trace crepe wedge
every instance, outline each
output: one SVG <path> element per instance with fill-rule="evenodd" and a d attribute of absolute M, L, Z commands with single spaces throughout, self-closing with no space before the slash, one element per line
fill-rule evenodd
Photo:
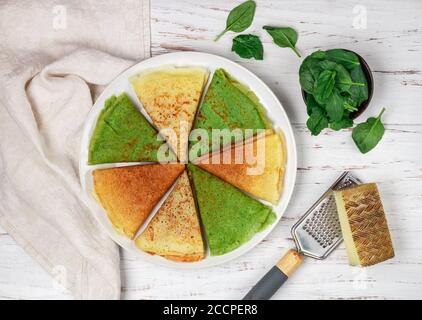
<path fill-rule="evenodd" d="M 236 129 L 244 136 L 248 137 L 256 133 L 258 129 L 270 129 L 271 125 L 265 114 L 265 110 L 258 98 L 248 87 L 242 84 L 231 76 L 228 72 L 220 68 L 215 71 L 210 84 L 204 97 L 202 105 L 195 120 L 194 129 L 202 129 L 206 130 L 208 137 L 207 141 L 201 138 L 199 142 L 195 134 L 191 135 L 191 141 L 190 160 L 214 150 L 216 145 L 226 145 L 225 141 L 212 141 L 212 133 L 213 129 L 228 130 L 232 131 Z M 239 141 L 238 137 L 234 136 L 226 144 Z"/>
<path fill-rule="evenodd" d="M 209 245 L 211 255 L 215 256 L 225 254 L 237 248 L 252 238 L 258 232 L 262 231 L 270 224 L 274 222 L 276 216 L 271 207 L 265 205 L 249 196 L 230 184 L 190 163 L 188 167 L 193 179 L 194 189 L 199 209 L 201 219 Z"/>
<path fill-rule="evenodd" d="M 176 161 L 175 156 L 164 143 L 162 137 L 160 141 L 157 131 L 153 128 L 126 94 L 127 93 L 123 93 L 118 96 L 112 96 L 106 100 L 105 105 L 99 116 L 91 138 L 88 154 L 88 164 L 91 165 L 107 163 L 126 162 L 157 162 Z M 161 158 L 159 160 L 159 150 L 163 151 Z"/>
<path fill-rule="evenodd" d="M 195 67 L 177 67 L 169 66 L 148 71 L 131 77 L 130 81 L 139 99 L 155 125 L 166 139 L 171 147 L 177 154 L 180 160 L 184 163 L 187 159 L 188 136 L 193 124 L 194 119 L 203 89 L 208 79 L 208 72 L 205 68 Z"/>
<path fill-rule="evenodd" d="M 260 135 L 250 138 L 245 141 L 221 150 L 221 152 L 216 152 L 202 156 L 192 161 L 203 169 L 217 176 L 227 182 L 257 197 L 275 204 L 279 201 L 282 188 L 286 159 L 286 151 L 284 137 L 281 132 L 275 132 L 271 130 L 267 130 L 265 134 Z"/>
<path fill-rule="evenodd" d="M 114 228 L 120 233 L 132 239 L 140 227 L 150 214 L 153 209 L 160 200 L 169 189 L 177 178 L 184 171 L 184 165 L 180 164 L 150 164 L 146 165 L 139 165 L 93 170 L 94 195 L 105 210 Z"/>
<path fill-rule="evenodd" d="M 190 262 L 200 260 L 204 258 L 204 245 L 202 239 L 200 224 L 187 172 L 185 171 L 179 178 L 174 188 L 162 206 L 153 218 L 147 227 L 136 240 L 136 244 L 140 249 L 149 253 L 159 255 L 171 260 Z"/>

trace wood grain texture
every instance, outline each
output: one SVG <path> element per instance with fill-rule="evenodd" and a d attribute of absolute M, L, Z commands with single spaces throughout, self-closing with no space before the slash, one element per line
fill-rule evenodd
<path fill-rule="evenodd" d="M 293 123 L 298 151 L 298 173 L 294 196 L 285 215 L 268 238 L 246 255 L 220 266 L 199 270 L 173 270 L 149 264 L 123 251 L 121 260 L 123 299 L 237 299 L 242 297 L 278 260 L 293 244 L 290 234 L 291 226 L 336 178 L 343 170 L 350 170 L 364 182 L 377 182 L 392 236 L 396 257 L 381 264 L 362 269 L 348 266 L 344 244 L 324 261 L 305 260 L 303 265 L 273 298 L 278 299 L 411 299 L 422 298 L 422 194 L 422 58 L 422 21 L 422 1 L 410 0 L 405 4 L 388 0 L 359 1 L 367 8 L 367 30 L 353 29 L 355 1 L 257 1 L 256 16 L 252 26 L 245 32 L 260 35 L 264 43 L 265 57 L 263 61 L 243 60 L 230 52 L 232 33 L 228 33 L 215 44 L 212 39 L 223 29 L 228 11 L 241 1 L 151 0 L 152 55 L 183 50 L 202 51 L 221 55 L 240 63 L 262 78 L 278 96 Z M 382 106 L 388 108 L 383 118 L 386 125 L 385 137 L 374 150 L 365 155 L 359 153 L 352 140 L 350 131 L 335 132 L 325 131 L 318 137 L 311 137 L 305 125 L 306 113 L 298 82 L 298 69 L 301 62 L 291 50 L 278 48 L 261 27 L 266 24 L 294 27 L 299 33 L 298 48 L 304 57 L 315 50 L 340 47 L 356 51 L 364 57 L 373 70 L 375 85 L 374 97 L 367 111 L 356 122 L 364 121 L 368 115 L 376 115 Z M 0 228 L 0 299 L 71 298 L 70 294 L 62 289 Z"/>

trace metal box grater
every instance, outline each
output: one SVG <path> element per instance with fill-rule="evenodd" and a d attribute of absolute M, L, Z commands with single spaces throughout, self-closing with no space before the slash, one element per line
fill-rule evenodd
<path fill-rule="evenodd" d="M 296 250 L 290 249 L 256 284 L 245 296 L 243 300 L 256 300 L 269 299 L 285 282 L 295 271 L 301 265 L 304 255 L 316 259 L 324 259 L 340 244 L 343 239 L 334 196 L 332 191 L 354 186 L 361 183 L 358 179 L 354 177 L 348 172 L 344 172 L 337 180 L 322 196 L 293 226 L 291 232 L 296 245 Z"/>
<path fill-rule="evenodd" d="M 354 186 L 361 183 L 359 180 L 346 171 L 336 181 L 319 199 L 293 226 L 291 232 L 297 248 L 298 252 L 306 256 L 317 259 L 324 259 L 340 244 L 343 239 L 335 201 L 332 191 Z"/>

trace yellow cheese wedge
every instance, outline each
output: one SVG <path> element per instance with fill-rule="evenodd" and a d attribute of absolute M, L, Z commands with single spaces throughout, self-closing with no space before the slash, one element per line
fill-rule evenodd
<path fill-rule="evenodd" d="M 136 244 L 140 249 L 149 253 L 159 255 L 171 260 L 182 261 L 187 262 L 200 260 L 204 258 L 204 245 L 202 240 L 200 224 L 188 176 L 186 170 L 180 177 L 171 193 L 147 227 L 136 240 Z"/>
<path fill-rule="evenodd" d="M 350 264 L 354 266 L 358 265 L 363 266 L 369 266 L 386 260 L 394 257 L 394 252 L 390 235 L 379 193 L 375 183 L 369 183 L 338 191 L 334 191 L 343 237 L 345 242 Z"/>
<path fill-rule="evenodd" d="M 160 131 L 163 137 L 165 137 L 170 146 L 177 154 L 180 161 L 186 162 L 187 158 L 188 136 L 190 132 L 203 89 L 207 81 L 209 73 L 207 69 L 199 67 L 178 67 L 168 66 L 147 71 L 134 76 L 129 79 L 137 95 L 143 106 L 151 118 L 153 123 Z"/>
<path fill-rule="evenodd" d="M 220 152 L 216 152 L 202 156 L 192 161 L 201 168 L 217 176 L 227 182 L 252 195 L 275 204 L 279 201 L 282 188 L 286 159 L 286 151 L 284 137 L 281 132 L 275 132 L 271 130 L 267 130 L 265 135 L 252 138 L 245 141 L 224 149 Z M 243 160 L 237 156 L 243 153 Z M 262 160 L 257 160 L 260 152 Z M 253 156 L 248 159 L 247 153 Z M 254 150 L 252 152 L 247 150 Z M 257 161 L 250 161 L 254 159 Z"/>

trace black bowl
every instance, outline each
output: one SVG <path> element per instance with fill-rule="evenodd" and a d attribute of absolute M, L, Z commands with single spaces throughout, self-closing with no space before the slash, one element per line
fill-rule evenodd
<path fill-rule="evenodd" d="M 350 114 L 350 119 L 355 119 L 363 113 L 367 108 L 372 98 L 373 94 L 373 78 L 372 73 L 369 66 L 362 56 L 361 56 L 357 53 L 353 51 L 345 49 L 342 50 L 349 51 L 355 53 L 358 57 L 367 81 L 368 85 L 368 99 L 361 104 L 358 108 L 359 109 L 355 111 Z M 307 93 L 303 90 L 301 89 L 303 99 L 306 105 L 306 97 Z"/>

